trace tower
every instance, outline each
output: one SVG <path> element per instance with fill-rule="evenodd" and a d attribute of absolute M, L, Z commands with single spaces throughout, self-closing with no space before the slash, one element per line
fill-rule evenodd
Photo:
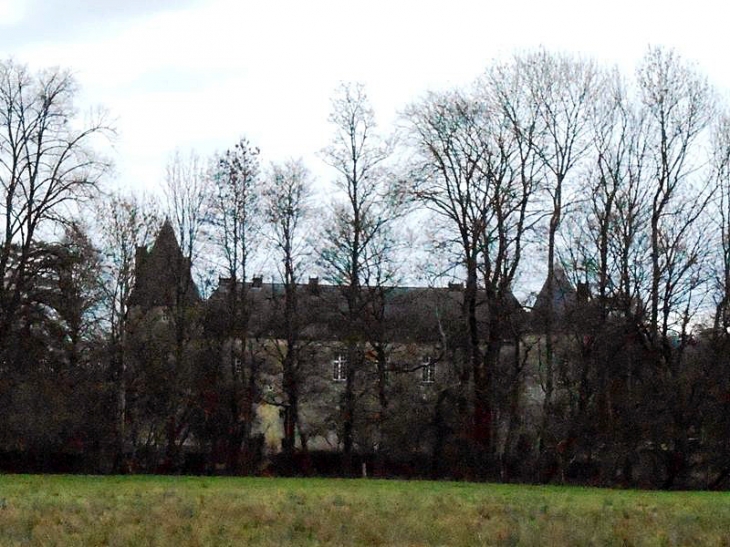
<path fill-rule="evenodd" d="M 171 308 L 179 306 L 192 306 L 200 302 L 200 294 L 192 278 L 190 260 L 183 255 L 169 219 L 166 219 L 163 224 L 154 243 L 150 248 L 140 247 L 136 248 L 135 265 L 135 283 L 130 299 L 130 308 L 137 308 L 144 312 L 160 307 Z"/>

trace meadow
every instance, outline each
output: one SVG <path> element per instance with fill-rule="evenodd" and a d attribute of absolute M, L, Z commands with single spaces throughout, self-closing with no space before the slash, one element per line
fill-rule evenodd
<path fill-rule="evenodd" d="M 730 493 L 638 491 L 442 482 L 367 480 L 143 476 L 121 477 L 0 475 L 0 545 L 245 545 L 249 546 L 380 545 L 409 546 L 454 545 L 730 545 Z"/>

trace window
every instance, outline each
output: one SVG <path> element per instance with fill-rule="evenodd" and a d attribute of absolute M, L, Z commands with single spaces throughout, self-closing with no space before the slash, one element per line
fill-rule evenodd
<path fill-rule="evenodd" d="M 423 357 L 421 364 L 421 379 L 422 383 L 434 383 L 435 379 L 435 364 L 431 357 Z"/>
<path fill-rule="evenodd" d="M 347 360 L 345 356 L 341 354 L 337 354 L 335 359 L 332 361 L 333 369 L 333 380 L 337 382 L 342 382 L 346 381 L 347 373 Z"/>

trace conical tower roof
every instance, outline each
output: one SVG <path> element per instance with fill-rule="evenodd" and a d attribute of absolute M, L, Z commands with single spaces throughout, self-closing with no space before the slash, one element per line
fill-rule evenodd
<path fill-rule="evenodd" d="M 191 305 L 200 300 L 199 292 L 192 279 L 190 262 L 183 254 L 174 232 L 171 222 L 166 218 L 162 225 L 154 242 L 149 251 L 143 247 L 137 249 L 135 269 L 135 287 L 130 299 L 132 305 L 140 306 L 146 309 L 158 306 L 174 307 L 178 304 Z"/>
<path fill-rule="evenodd" d="M 168 216 L 166 217 L 150 250 L 150 256 L 155 255 L 165 256 L 169 261 L 185 259 Z"/>
<path fill-rule="evenodd" d="M 552 311 L 555 319 L 563 317 L 567 307 L 571 305 L 575 302 L 576 294 L 576 290 L 561 265 L 555 265 L 553 272 L 553 282 Z M 536 299 L 533 309 L 533 313 L 537 316 L 538 320 L 544 320 L 549 308 L 549 295 L 548 280 L 546 279 Z"/>

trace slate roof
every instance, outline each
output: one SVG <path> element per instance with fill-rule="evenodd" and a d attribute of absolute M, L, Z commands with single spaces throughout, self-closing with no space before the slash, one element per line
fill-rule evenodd
<path fill-rule="evenodd" d="M 135 265 L 135 285 L 130 296 L 130 306 L 139 306 L 145 310 L 159 306 L 175 306 L 179 297 L 185 305 L 193 305 L 200 301 L 200 292 L 192 279 L 190 261 L 184 257 L 176 238 L 170 220 L 166 219 L 161 228 L 155 241 L 149 250 L 145 247 L 136 248 Z"/>
<path fill-rule="evenodd" d="M 442 333 L 449 337 L 462 335 L 464 329 L 461 317 L 463 291 L 461 287 L 450 286 L 437 288 L 427 287 L 386 287 L 376 293 L 374 289 L 363 289 L 365 293 L 364 302 L 381 295 L 385 300 L 385 308 L 382 326 L 386 340 L 393 342 L 437 343 L 442 340 Z M 317 283 L 297 285 L 297 296 L 303 338 L 325 341 L 342 340 L 346 335 L 348 313 L 344 287 Z M 250 310 L 248 331 L 252 336 L 283 337 L 283 313 L 285 298 L 284 285 L 276 283 L 247 283 L 238 287 Z M 209 331 L 223 333 L 227 320 L 227 303 L 232 286 L 229 280 L 222 279 L 219 286 L 207 302 L 206 320 Z M 509 321 L 516 323 L 525 322 L 525 312 L 512 295 L 509 301 Z M 366 319 L 371 316 L 365 310 L 359 315 L 363 332 L 370 332 L 379 325 L 377 321 Z M 481 297 L 477 309 L 478 320 L 483 323 L 487 307 Z"/>
<path fill-rule="evenodd" d="M 576 289 L 568 278 L 563 268 L 556 265 L 554 269 L 552 308 L 555 319 L 559 319 L 563 317 L 568 309 L 576 302 Z M 533 309 L 533 321 L 536 326 L 544 322 L 549 309 L 548 290 L 547 278 L 537 296 Z"/>
<path fill-rule="evenodd" d="M 445 336 L 451 339 L 466 335 L 462 318 L 463 290 L 462 284 L 450 284 L 446 287 L 404 287 L 364 288 L 363 309 L 358 313 L 359 331 L 373 335 L 381 327 L 384 339 L 390 342 L 439 343 Z M 143 247 L 137 248 L 135 285 L 130 300 L 130 306 L 138 306 L 145 310 L 159 306 L 174 306 L 179 296 L 188 305 L 201 305 L 205 331 L 214 336 L 226 336 L 231 323 L 229 302 L 233 284 L 230 279 L 221 278 L 218 286 L 209 299 L 203 302 L 190 274 L 190 263 L 183 255 L 170 222 L 166 219 L 154 243 L 149 250 Z M 309 283 L 297 285 L 298 310 L 302 337 L 310 340 L 331 341 L 342 340 L 349 335 L 346 287 L 318 283 L 317 278 L 311 278 Z M 245 302 L 241 309 L 246 310 L 247 321 L 238 320 L 239 324 L 247 323 L 248 334 L 255 337 L 284 338 L 283 316 L 285 301 L 285 287 L 279 283 L 266 283 L 259 277 L 253 281 L 237 284 L 236 289 Z M 509 339 L 515 331 L 526 329 L 529 315 L 510 292 L 502 311 L 501 336 Z M 480 291 L 477 296 L 477 319 L 482 337 L 486 335 L 486 320 L 490 312 L 485 293 Z M 385 300 L 383 321 L 372 320 L 373 301 Z M 555 291 L 561 295 L 570 294 L 570 287 Z M 563 271 L 560 279 L 556 268 L 556 279 L 568 281 Z M 544 298 L 545 287 L 538 299 Z"/>

